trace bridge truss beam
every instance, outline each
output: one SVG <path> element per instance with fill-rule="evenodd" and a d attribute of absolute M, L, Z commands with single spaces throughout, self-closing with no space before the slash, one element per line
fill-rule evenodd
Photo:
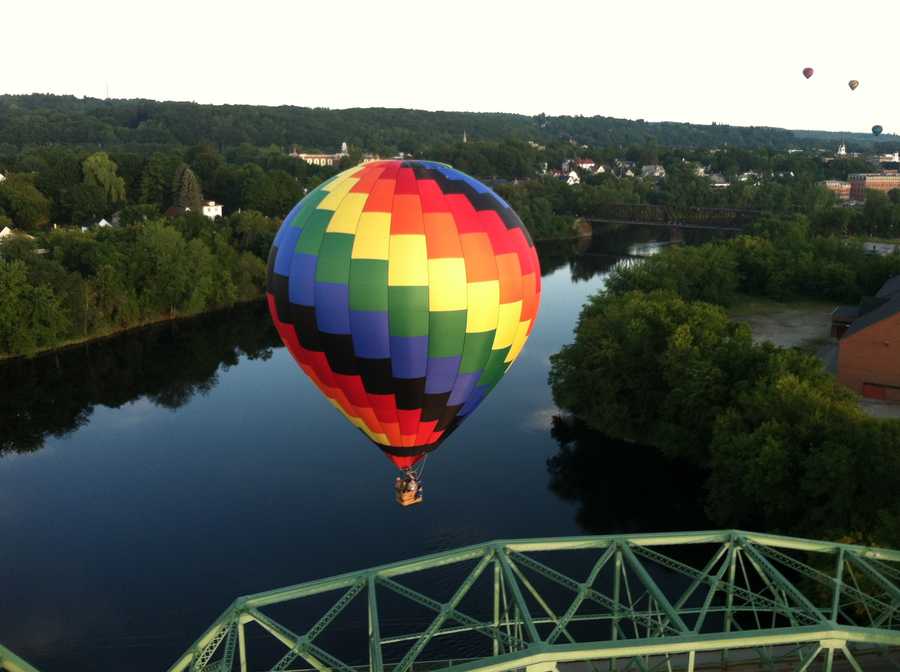
<path fill-rule="evenodd" d="M 402 672 L 431 667 L 426 651 L 458 653 L 441 658 L 443 668 L 458 672 L 491 672 L 526 667 L 538 672 L 568 661 L 586 661 L 598 671 L 601 660 L 609 670 L 667 671 L 741 662 L 769 669 L 830 669 L 841 658 L 855 671 L 876 660 L 881 667 L 900 669 L 900 551 L 729 530 L 719 531 L 494 541 L 238 598 L 170 668 L 170 672 L 211 672 L 304 669 L 325 671 L 361 669 Z M 332 593 L 337 599 L 307 627 L 296 632 L 266 613 L 267 609 L 321 598 Z M 250 625 L 282 645 L 283 656 L 261 667 L 247 659 L 245 627 Z M 329 639 L 329 627 L 358 600 L 363 607 L 357 654 L 346 626 Z M 387 597 L 432 615 L 405 620 L 406 628 L 385 627 L 398 621 L 379 610 Z M 574 554 L 588 560 L 584 574 L 573 571 L 565 556 Z M 430 576 L 444 570 L 455 573 L 452 587 Z M 456 639 L 468 642 L 462 648 L 453 646 Z M 433 586 L 441 587 L 445 594 L 435 596 Z"/>

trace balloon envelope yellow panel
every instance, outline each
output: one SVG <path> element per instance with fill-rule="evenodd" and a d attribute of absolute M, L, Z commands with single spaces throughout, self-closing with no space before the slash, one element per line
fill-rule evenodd
<path fill-rule="evenodd" d="M 434 448 L 467 417 L 496 385 L 519 354 L 534 325 L 540 299 L 540 272 L 537 254 L 526 228 L 511 207 L 484 184 L 444 164 L 425 161 L 374 161 L 345 171 L 308 194 L 288 215 L 277 234 L 269 256 L 267 293 L 272 320 L 296 361 L 334 406 L 387 453 L 397 466 L 406 469 Z"/>

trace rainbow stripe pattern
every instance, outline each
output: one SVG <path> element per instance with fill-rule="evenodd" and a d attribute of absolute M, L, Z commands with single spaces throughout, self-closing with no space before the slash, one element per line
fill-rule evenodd
<path fill-rule="evenodd" d="M 391 160 L 366 163 L 336 175 L 308 194 L 286 217 L 274 241 L 268 261 L 267 296 L 274 325 L 296 361 L 331 403 L 403 468 L 409 467 L 443 440 L 484 400 L 520 353 L 534 325 L 540 298 L 540 268 L 533 242 L 518 216 L 502 198 L 473 178 L 440 162 Z"/>

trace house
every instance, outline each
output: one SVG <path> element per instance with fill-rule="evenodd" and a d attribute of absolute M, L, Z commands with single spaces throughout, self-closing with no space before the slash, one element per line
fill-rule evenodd
<path fill-rule="evenodd" d="M 111 223 L 104 218 L 101 218 L 101 220 L 95 224 L 96 227 L 101 228 L 109 228 L 112 226 Z"/>
<path fill-rule="evenodd" d="M 213 201 L 204 201 L 202 207 L 202 214 L 211 220 L 214 220 L 218 217 L 223 217 L 223 206 Z"/>
<path fill-rule="evenodd" d="M 651 164 L 645 165 L 641 168 L 641 177 L 644 178 L 648 177 L 659 178 L 663 178 L 666 176 L 666 172 L 663 166 L 658 164 Z"/>
<path fill-rule="evenodd" d="M 0 183 L 4 182 L 6 179 L 5 175 L 2 173 L 0 173 Z"/>
<path fill-rule="evenodd" d="M 760 173 L 751 170 L 743 173 L 738 177 L 741 182 L 750 182 L 755 184 L 760 181 L 761 177 Z"/>
<path fill-rule="evenodd" d="M 557 175 L 558 179 L 565 182 L 568 186 L 574 186 L 580 184 L 580 178 L 578 174 L 575 170 L 571 170 L 567 173 L 562 172 Z"/>
<path fill-rule="evenodd" d="M 835 156 L 838 157 L 846 157 L 847 155 L 847 150 L 846 145 L 842 142 L 839 146 L 836 152 Z"/>
<path fill-rule="evenodd" d="M 721 174 L 717 173 L 713 173 L 706 176 L 710 182 L 711 188 L 726 188 L 730 187 L 730 182 Z"/>
<path fill-rule="evenodd" d="M 594 161 L 590 159 L 576 159 L 575 162 L 575 167 L 580 170 L 588 172 L 594 172 L 596 168 L 596 165 Z"/>
<path fill-rule="evenodd" d="M 33 240 L 34 237 L 21 231 L 18 231 L 9 226 L 5 226 L 0 232 L 0 243 L 16 238 L 28 240 Z"/>
<path fill-rule="evenodd" d="M 838 344 L 837 377 L 840 382 L 866 397 L 900 403 L 900 276 L 895 276 L 886 282 L 875 296 L 864 300 L 858 308 L 856 317 L 852 317 L 852 311 L 846 307 L 836 309 L 832 319 L 832 331 L 834 334 L 836 317 L 848 322 L 840 337 Z"/>

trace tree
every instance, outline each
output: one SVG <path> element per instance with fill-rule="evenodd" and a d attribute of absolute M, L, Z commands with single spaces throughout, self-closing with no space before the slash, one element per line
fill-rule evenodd
<path fill-rule="evenodd" d="M 174 206 L 188 209 L 193 212 L 202 212 L 202 207 L 203 197 L 199 181 L 194 173 L 187 164 L 181 164 L 176 170 L 173 181 L 172 190 L 174 197 Z"/>
<path fill-rule="evenodd" d="M 0 185 L 0 206 L 17 226 L 27 229 L 34 229 L 45 225 L 49 222 L 50 202 L 34 185 L 32 181 L 26 175 L 14 174 L 9 176 Z"/>
<path fill-rule="evenodd" d="M 82 164 L 84 176 L 84 184 L 98 187 L 102 190 L 109 204 L 115 204 L 124 203 L 126 196 L 124 179 L 117 174 L 118 167 L 105 152 L 96 152 L 88 157 Z"/>
<path fill-rule="evenodd" d="M 65 196 L 71 215 L 71 220 L 73 224 L 87 225 L 94 224 L 101 218 L 109 214 L 109 203 L 105 192 L 102 187 L 96 184 L 85 183 L 74 186 Z"/>
<path fill-rule="evenodd" d="M 718 409 L 728 402 L 731 388 L 737 379 L 746 374 L 754 355 L 750 333 L 746 326 L 732 323 L 721 308 L 698 302 L 688 303 L 670 291 L 635 292 L 618 295 L 597 295 L 584 308 L 577 327 L 575 342 L 551 357 L 550 383 L 557 406 L 575 414 L 596 429 L 619 437 L 669 446 L 673 452 L 688 454 L 702 460 L 705 444 L 702 437 L 709 434 Z"/>
<path fill-rule="evenodd" d="M 166 153 L 156 152 L 150 157 L 145 166 L 140 181 L 140 203 L 157 205 L 161 208 L 165 208 L 172 204 L 173 199 L 172 186 L 173 175 L 182 161 L 178 154 L 171 152 Z"/>

